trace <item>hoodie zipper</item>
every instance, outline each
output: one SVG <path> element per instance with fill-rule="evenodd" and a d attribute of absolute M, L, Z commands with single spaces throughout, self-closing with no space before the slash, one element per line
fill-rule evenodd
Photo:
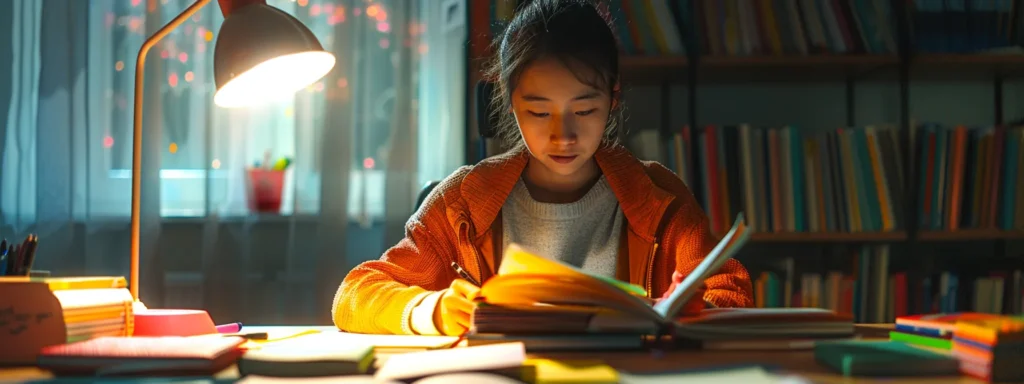
<path fill-rule="evenodd" d="M 649 298 L 654 298 L 654 293 L 652 292 L 653 286 L 652 282 L 653 270 L 655 254 L 659 245 L 657 239 L 655 239 L 650 252 L 648 256 L 648 260 L 646 282 L 645 290 L 646 290 Z"/>
<path fill-rule="evenodd" d="M 469 239 L 469 222 L 463 219 L 459 224 L 459 237 L 460 245 L 464 247 L 468 247 L 476 261 L 476 276 L 474 276 L 479 282 L 483 283 L 482 272 L 482 260 L 476 248 Z"/>

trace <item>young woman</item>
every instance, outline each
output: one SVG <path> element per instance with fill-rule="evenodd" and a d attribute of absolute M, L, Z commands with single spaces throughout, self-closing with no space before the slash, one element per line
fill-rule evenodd
<path fill-rule="evenodd" d="M 665 297 L 710 252 L 717 240 L 709 231 L 708 220 L 686 185 L 672 172 L 656 162 L 641 162 L 616 142 L 617 131 L 622 125 L 617 42 L 607 20 L 587 0 L 534 0 L 516 15 L 501 38 L 490 74 L 496 83 L 495 109 L 500 116 L 502 135 L 513 148 L 505 154 L 457 170 L 438 186 L 406 225 L 406 237 L 377 260 L 363 263 L 349 273 L 338 290 L 333 307 L 333 321 L 344 332 L 459 335 L 468 328 L 478 288 L 453 268 L 453 261 L 472 280 L 483 282 L 495 274 L 504 248 L 513 241 L 541 255 L 580 267 L 585 271 L 644 286 L 653 298 Z M 689 315 L 707 306 L 744 307 L 753 305 L 750 275 L 736 260 L 730 260 L 717 274 L 705 280 L 705 286 L 684 311 Z"/>

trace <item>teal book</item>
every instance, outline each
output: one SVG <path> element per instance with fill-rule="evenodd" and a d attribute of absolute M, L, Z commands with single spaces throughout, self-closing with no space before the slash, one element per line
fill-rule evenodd
<path fill-rule="evenodd" d="M 816 343 L 814 351 L 816 361 L 846 376 L 959 376 L 959 361 L 951 356 L 931 351 L 899 342 L 887 341 L 842 340 L 840 341 L 824 341 Z"/>

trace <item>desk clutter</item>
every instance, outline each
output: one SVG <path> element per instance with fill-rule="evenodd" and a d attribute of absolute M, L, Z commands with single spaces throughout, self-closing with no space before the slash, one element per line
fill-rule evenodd
<path fill-rule="evenodd" d="M 5 239 L 0 240 L 0 276 L 30 276 L 35 258 L 36 250 L 38 246 L 38 237 L 34 234 L 30 234 L 20 244 L 10 243 Z"/>
<path fill-rule="evenodd" d="M 506 250 L 497 274 L 483 283 L 468 332 L 460 337 L 351 334 L 332 327 L 253 327 L 235 323 L 216 326 L 204 311 L 194 311 L 210 324 L 182 333 L 181 326 L 158 322 L 162 310 L 136 310 L 123 277 L 41 278 L 21 275 L 0 277 L 0 361 L 4 363 L 36 366 L 62 379 L 76 377 L 225 377 L 245 383 L 309 382 L 372 383 L 654 383 L 672 382 L 741 383 L 791 383 L 808 382 L 783 366 L 757 365 L 758 356 L 782 355 L 811 357 L 818 369 L 852 377 L 973 377 L 986 381 L 1024 381 L 1024 343 L 1024 319 L 991 314 L 959 313 L 899 317 L 888 339 L 863 339 L 857 336 L 852 316 L 821 308 L 711 308 L 683 316 L 680 309 L 700 291 L 698 285 L 718 270 L 750 238 L 742 215 L 717 246 L 669 295 L 655 302 L 644 287 L 584 273 L 577 268 L 536 255 L 514 244 Z M 696 359 L 731 352 L 747 356 L 742 365 L 668 365 L 679 361 L 662 359 L 668 354 L 683 353 Z M 616 368 L 616 358 L 596 359 L 594 352 L 622 353 L 623 358 L 673 368 L 655 372 Z"/>
<path fill-rule="evenodd" d="M 0 276 L 0 347 L 0 362 L 11 364 L 34 364 L 40 350 L 45 347 L 109 336 L 131 336 L 134 332 L 133 300 L 124 277 L 76 277 L 54 278 L 22 276 Z"/>

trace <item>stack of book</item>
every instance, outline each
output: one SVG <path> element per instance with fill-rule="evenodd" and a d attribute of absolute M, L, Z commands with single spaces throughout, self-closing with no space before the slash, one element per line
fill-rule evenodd
<path fill-rule="evenodd" d="M 132 336 L 134 331 L 133 298 L 129 291 L 124 277 L 70 277 L 40 278 L 24 276 L 0 276 L 0 345 L 13 347 L 0 349 L 0 361 L 22 364 L 33 363 L 40 349 L 48 346 L 81 341 L 103 336 Z"/>
<path fill-rule="evenodd" d="M 71 278 L 46 278 L 36 280 L 48 285 L 57 299 L 61 303 L 63 319 L 67 330 L 67 343 L 70 343 L 102 336 L 132 336 L 134 328 L 133 301 L 124 277 L 73 277 Z"/>
<path fill-rule="evenodd" d="M 946 313 L 900 316 L 896 318 L 895 330 L 890 332 L 890 340 L 926 347 L 947 350 L 952 349 L 954 332 L 956 325 L 959 321 L 988 320 L 1001 318 L 1001 316 L 992 314 L 971 312 L 964 312 L 960 313 Z"/>
<path fill-rule="evenodd" d="M 1011 317 L 999 317 L 1001 318 L 958 321 L 953 332 L 953 355 L 960 360 L 960 369 L 962 373 L 988 381 L 1001 382 L 1019 382 L 1024 381 L 1024 348 L 1024 319 Z"/>

